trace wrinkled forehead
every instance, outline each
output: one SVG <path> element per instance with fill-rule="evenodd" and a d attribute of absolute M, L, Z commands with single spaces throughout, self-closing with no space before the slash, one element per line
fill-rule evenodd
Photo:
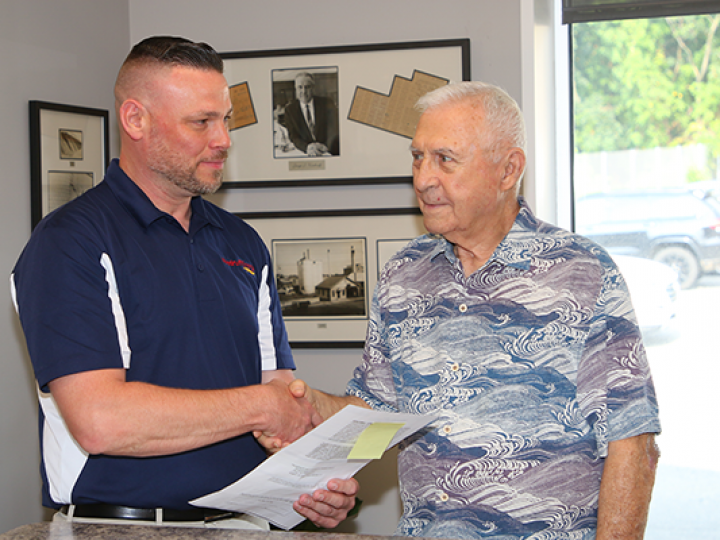
<path fill-rule="evenodd" d="M 453 103 L 429 108 L 420 117 L 411 146 L 413 148 L 423 148 L 429 150 L 440 148 L 453 148 L 458 150 L 478 146 L 483 146 L 487 138 L 484 128 L 483 114 L 475 108 L 461 103 L 457 104 Z"/>

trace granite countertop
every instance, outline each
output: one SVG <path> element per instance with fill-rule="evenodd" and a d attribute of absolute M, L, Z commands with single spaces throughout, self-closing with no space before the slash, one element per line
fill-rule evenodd
<path fill-rule="evenodd" d="M 386 539 L 389 537 L 326 532 L 291 532 L 215 529 L 188 528 L 147 525 L 114 525 L 58 522 L 43 522 L 19 527 L 0 535 L 0 540 L 75 540 L 128 539 L 148 540 L 165 539 L 187 540 L 194 539 L 229 540 L 374 540 Z"/>

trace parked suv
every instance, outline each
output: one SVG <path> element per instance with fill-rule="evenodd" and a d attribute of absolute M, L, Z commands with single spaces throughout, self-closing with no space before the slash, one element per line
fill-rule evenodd
<path fill-rule="evenodd" d="M 614 254 L 637 256 L 659 261 L 677 270 L 682 289 L 692 287 L 702 273 L 714 272 L 720 269 L 720 202 L 709 189 L 689 189 L 640 192 L 627 192 L 595 194 L 580 198 L 577 202 L 575 214 L 577 232 L 594 240 Z"/>

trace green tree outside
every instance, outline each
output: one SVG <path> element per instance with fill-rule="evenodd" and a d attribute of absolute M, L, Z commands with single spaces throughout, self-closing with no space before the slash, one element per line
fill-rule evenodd
<path fill-rule="evenodd" d="M 705 143 L 710 153 L 706 171 L 692 171 L 687 181 L 716 177 L 715 165 L 720 153 L 720 14 L 698 16 L 601 22 L 573 25 L 573 48 L 574 70 L 573 87 L 576 153 L 652 148 Z"/>

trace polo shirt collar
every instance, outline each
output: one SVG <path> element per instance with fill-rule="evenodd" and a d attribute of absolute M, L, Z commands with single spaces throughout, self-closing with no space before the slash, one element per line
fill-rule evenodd
<path fill-rule="evenodd" d="M 158 209 L 140 188 L 121 168 L 118 159 L 113 159 L 110 164 L 105 177 L 105 181 L 121 203 L 128 211 L 146 229 L 157 220 L 166 218 L 168 214 Z M 197 230 L 207 224 L 219 228 L 223 228 L 216 210 L 201 197 L 197 196 L 191 200 L 192 217 L 191 222 L 191 231 Z"/>

